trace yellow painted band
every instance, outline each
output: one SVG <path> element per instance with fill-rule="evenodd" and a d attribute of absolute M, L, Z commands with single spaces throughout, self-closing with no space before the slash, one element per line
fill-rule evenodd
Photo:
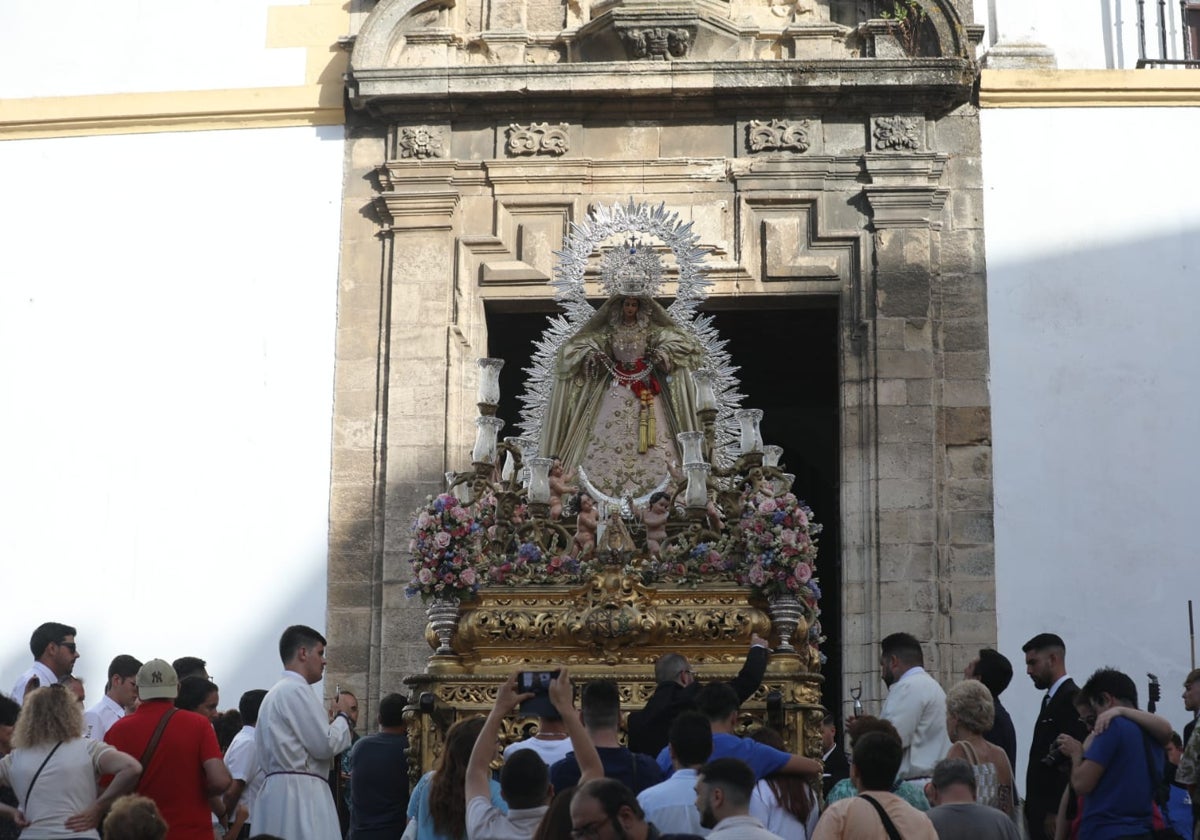
<path fill-rule="evenodd" d="M 979 99 L 981 107 L 994 108 L 1098 107 L 1195 107 L 1200 105 L 1200 70 L 1145 69 L 1141 70 L 984 70 L 981 75 Z"/>
<path fill-rule="evenodd" d="M 167 132 L 343 124 L 345 117 L 340 98 L 333 104 L 327 88 L 313 85 L 296 87 L 123 94 L 89 96 L 0 100 L 0 140 L 28 139 L 88 135 Z"/>

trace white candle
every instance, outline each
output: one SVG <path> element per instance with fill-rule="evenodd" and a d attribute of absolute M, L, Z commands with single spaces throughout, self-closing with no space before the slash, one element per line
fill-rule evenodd
<path fill-rule="evenodd" d="M 479 367 L 478 402 L 489 405 L 498 405 L 500 398 L 500 390 L 499 379 L 500 371 L 504 365 L 504 360 L 497 358 L 479 358 L 478 363 Z"/>
<path fill-rule="evenodd" d="M 742 454 L 762 451 L 762 440 L 759 425 L 763 416 L 763 411 L 758 409 L 742 409 L 734 413 L 739 423 L 740 429 L 740 442 Z"/>
<path fill-rule="evenodd" d="M 480 416 L 476 418 L 477 434 L 475 445 L 472 454 L 472 461 L 476 463 L 482 462 L 489 463 L 494 463 L 497 449 L 496 445 L 498 433 L 504 424 L 504 420 L 497 417 Z"/>
<path fill-rule="evenodd" d="M 763 466 L 778 467 L 780 458 L 783 453 L 783 448 L 776 445 L 770 445 L 762 447 L 763 455 Z"/>
<path fill-rule="evenodd" d="M 693 375 L 693 379 L 696 389 L 696 407 L 698 411 L 717 409 L 717 401 L 714 386 L 715 374 L 708 368 L 699 368 Z"/>
<path fill-rule="evenodd" d="M 685 506 L 690 507 L 705 507 L 707 503 L 707 476 L 711 469 L 710 465 L 701 462 L 686 465 L 687 475 L 687 485 L 685 493 Z"/>
<path fill-rule="evenodd" d="M 529 494 L 529 501 L 533 503 L 548 504 L 550 499 L 549 472 L 555 459 L 544 457 L 535 457 L 527 461 L 530 471 Z"/>
<path fill-rule="evenodd" d="M 702 445 L 704 441 L 704 433 L 699 431 L 677 433 L 677 439 L 680 443 L 682 460 L 684 468 L 696 463 L 704 463 L 702 451 Z"/>

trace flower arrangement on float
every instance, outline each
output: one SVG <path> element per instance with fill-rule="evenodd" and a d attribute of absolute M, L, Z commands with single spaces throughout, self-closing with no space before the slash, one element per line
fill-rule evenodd
<path fill-rule="evenodd" d="M 409 546 L 413 577 L 406 590 L 408 597 L 419 595 L 424 599 L 459 600 L 469 599 L 478 591 L 481 581 L 476 565 L 483 543 L 485 530 L 475 515 L 460 499 L 448 492 L 427 499 L 427 504 L 418 511 L 412 529 L 413 535 Z"/>
<path fill-rule="evenodd" d="M 791 594 L 806 599 L 810 592 L 809 585 L 813 580 L 817 548 L 815 537 L 823 527 L 813 521 L 811 509 L 790 492 L 773 496 L 760 492 L 746 496 L 738 525 L 745 554 L 741 568 L 739 581 L 766 597 Z"/>
<path fill-rule="evenodd" d="M 695 542 L 685 539 L 668 540 L 659 556 L 640 559 L 624 564 L 621 571 L 647 585 L 694 587 L 706 583 L 737 582 L 769 602 L 774 617 L 795 628 L 801 618 L 807 621 L 806 638 L 797 641 L 818 650 L 822 642 L 819 601 L 822 594 L 815 573 L 817 538 L 822 529 L 807 505 L 790 492 L 772 494 L 760 491 L 743 495 L 740 514 L 719 538 Z M 584 582 L 606 567 L 598 558 L 579 558 L 559 548 L 563 541 L 551 537 L 548 548 L 529 536 L 521 537 L 527 513 L 525 504 L 501 511 L 495 497 L 489 494 L 469 505 L 450 493 L 442 493 L 416 512 L 411 545 L 413 578 L 406 593 L 437 602 L 469 601 L 482 586 L 573 585 Z M 784 635 L 784 647 L 791 643 Z"/>

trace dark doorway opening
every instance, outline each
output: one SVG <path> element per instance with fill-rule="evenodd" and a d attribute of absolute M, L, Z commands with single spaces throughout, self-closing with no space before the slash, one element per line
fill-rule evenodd
<path fill-rule="evenodd" d="M 803 308 L 783 308 L 776 303 L 737 301 L 740 306 L 757 303 L 756 308 L 714 310 L 714 323 L 739 371 L 745 406 L 764 410 L 763 441 L 784 447 L 781 463 L 796 476 L 793 491 L 808 503 L 824 530 L 819 538 L 818 572 L 823 595 L 821 602 L 823 633 L 829 638 L 822 649 L 828 660 L 823 666 L 823 704 L 840 719 L 843 711 L 841 639 L 840 492 L 840 349 L 837 302 L 831 298 Z M 535 341 L 545 329 L 549 308 L 539 312 L 511 312 L 487 307 L 488 355 L 507 360 L 501 374 L 502 397 L 498 415 L 507 421 L 501 435 L 516 435 L 521 406 L 520 401 Z"/>

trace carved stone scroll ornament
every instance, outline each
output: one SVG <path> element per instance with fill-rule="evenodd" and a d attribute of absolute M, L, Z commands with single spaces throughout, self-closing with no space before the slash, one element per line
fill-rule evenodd
<path fill-rule="evenodd" d="M 425 159 L 442 157 L 444 151 L 442 129 L 438 127 L 424 126 L 414 126 L 401 128 L 398 138 L 398 153 L 401 158 Z"/>
<path fill-rule="evenodd" d="M 645 58 L 664 60 L 671 58 L 683 58 L 687 53 L 692 43 L 692 35 L 687 29 L 666 27 L 648 27 L 642 28 L 619 29 L 619 33 L 631 57 L 636 59 Z"/>
<path fill-rule="evenodd" d="M 561 123 L 556 126 L 551 126 L 547 122 L 533 123 L 525 127 L 515 124 L 508 126 L 506 151 L 511 155 L 535 155 L 540 153 L 558 156 L 566 153 L 569 149 L 568 123 Z"/>
<path fill-rule="evenodd" d="M 809 132 L 810 124 L 809 120 L 793 121 L 775 119 L 768 122 L 753 120 L 747 126 L 749 151 L 753 153 L 775 151 L 794 151 L 802 153 L 808 150 L 811 145 Z"/>
<path fill-rule="evenodd" d="M 918 120 L 913 118 L 896 116 L 876 118 L 873 136 L 876 150 L 917 150 L 921 146 Z"/>

